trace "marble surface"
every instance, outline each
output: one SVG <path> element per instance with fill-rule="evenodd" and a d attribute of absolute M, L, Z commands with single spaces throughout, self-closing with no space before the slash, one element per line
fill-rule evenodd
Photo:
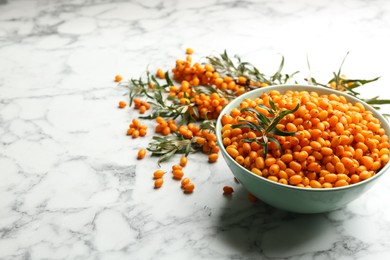
<path fill-rule="evenodd" d="M 266 72 L 273 72 L 277 67 L 282 53 L 286 59 L 286 72 L 301 71 L 297 78 L 300 82 L 308 75 L 307 56 L 310 61 L 312 73 L 320 79 L 329 79 L 338 68 L 346 52 L 350 51 L 343 72 L 352 78 L 370 78 L 381 76 L 381 80 L 361 89 L 364 96 L 371 97 L 377 94 L 390 99 L 390 53 L 388 47 L 390 36 L 390 2 L 385 0 L 368 1 L 336 0 L 319 1 L 299 0 L 260 1 L 250 0 L 142 1 L 79 0 L 63 1 L 0 1 L 0 259 L 390 259 L 390 175 L 385 175 L 373 189 L 346 207 L 326 214 L 302 215 L 277 210 L 260 202 L 248 202 L 246 191 L 236 183 L 223 160 L 209 165 L 204 155 L 192 155 L 184 172 L 196 185 L 195 193 L 185 196 L 176 181 L 167 178 L 162 189 L 154 190 L 151 175 L 157 167 L 155 158 L 136 161 L 137 149 L 146 146 L 152 135 L 150 130 L 146 138 L 130 139 L 124 133 L 132 118 L 139 114 L 132 109 L 118 110 L 117 102 L 126 98 L 126 90 L 113 83 L 113 76 L 120 73 L 126 79 L 142 75 L 148 65 L 151 70 L 172 68 L 176 58 L 183 58 L 185 48 L 192 47 L 195 51 L 194 60 L 226 50 L 240 55 Z M 232 185 L 236 191 L 231 198 L 222 196 L 223 185 Z M 166 170 L 180 158 L 175 157 L 171 163 L 162 164 Z M 384 112 L 390 113 L 390 107 L 384 107 Z"/>

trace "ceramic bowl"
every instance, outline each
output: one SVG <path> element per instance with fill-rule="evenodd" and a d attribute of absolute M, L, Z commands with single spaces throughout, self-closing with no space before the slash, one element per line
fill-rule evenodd
<path fill-rule="evenodd" d="M 373 177 L 361 182 L 347 186 L 327 189 L 313 189 L 303 188 L 277 183 L 256 175 L 237 163 L 224 149 L 221 149 L 223 157 L 233 174 L 246 189 L 255 196 L 266 203 L 277 208 L 293 212 L 304 213 L 318 213 L 331 211 L 342 207 L 359 197 L 372 187 L 389 168 L 390 163 L 388 163 L 378 172 Z M 370 106 L 348 94 L 334 90 L 321 87 L 298 85 L 278 85 L 257 89 L 244 94 L 231 101 L 221 112 L 216 124 L 217 141 L 219 146 L 223 147 L 221 132 L 222 126 L 221 119 L 223 114 L 230 114 L 232 109 L 238 107 L 241 102 L 247 98 L 253 99 L 260 96 L 264 91 L 268 93 L 272 90 L 277 90 L 282 94 L 288 90 L 305 91 L 314 91 L 320 94 L 335 94 L 344 96 L 351 103 L 359 102 L 363 104 L 367 110 L 372 111 L 374 116 L 380 120 L 382 126 L 385 130 L 388 136 L 390 132 L 390 127 L 388 121 L 377 111 Z"/>

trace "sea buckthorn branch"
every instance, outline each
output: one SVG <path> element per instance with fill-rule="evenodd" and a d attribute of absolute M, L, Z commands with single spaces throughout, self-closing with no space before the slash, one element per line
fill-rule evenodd
<path fill-rule="evenodd" d="M 233 77 L 236 81 L 240 81 L 240 77 L 246 78 L 245 86 L 250 89 L 254 87 L 264 87 L 270 85 L 285 84 L 291 80 L 299 71 L 297 71 L 291 74 L 281 74 L 284 66 L 284 56 L 282 56 L 282 59 L 278 69 L 272 76 L 267 76 L 259 71 L 255 66 L 248 62 L 243 62 L 239 56 L 235 55 L 236 63 L 230 58 L 225 49 L 224 53 L 220 54 L 220 57 L 216 56 L 210 56 L 206 57 L 210 64 L 221 74 Z"/>
<path fill-rule="evenodd" d="M 237 128 L 248 128 L 260 134 L 258 137 L 252 138 L 245 138 L 241 141 L 249 143 L 255 142 L 263 147 L 263 156 L 265 160 L 268 152 L 268 142 L 273 142 L 277 147 L 281 154 L 282 152 L 282 148 L 279 142 L 274 136 L 292 136 L 296 134 L 296 132 L 288 132 L 281 130 L 277 128 L 278 123 L 287 115 L 293 113 L 298 110 L 300 106 L 299 102 L 294 109 L 288 110 L 278 110 L 273 101 L 270 98 L 269 103 L 271 108 L 261 104 L 257 105 L 258 106 L 266 109 L 272 117 L 267 117 L 263 114 L 253 108 L 244 108 L 240 111 L 250 113 L 254 117 L 256 121 L 255 123 L 247 120 L 238 120 L 238 124 L 235 124 L 231 126 L 232 129 Z"/>
<path fill-rule="evenodd" d="M 156 89 L 153 97 L 154 103 L 153 101 L 149 102 L 152 106 L 152 112 L 150 115 L 141 117 L 139 118 L 146 119 L 154 119 L 160 116 L 164 118 L 177 119 L 175 118 L 181 117 L 182 123 L 185 124 L 189 122 L 196 121 L 193 115 L 195 115 L 198 119 L 199 115 L 198 110 L 194 103 L 189 103 L 184 105 L 182 104 L 175 104 L 176 102 L 171 103 L 167 101 L 175 101 L 175 98 L 169 97 L 166 99 L 164 99 L 161 89 Z M 193 113 L 189 113 L 190 109 Z"/>
<path fill-rule="evenodd" d="M 148 88 L 148 84 L 144 82 L 143 82 L 142 78 L 138 78 L 140 79 L 130 79 L 127 84 L 127 86 L 129 90 L 129 105 L 131 106 L 133 102 L 133 101 L 136 97 L 145 96 L 152 99 L 153 98 L 149 93 Z"/>
<path fill-rule="evenodd" d="M 127 84 L 127 86 L 129 90 L 129 101 L 130 107 L 132 104 L 134 99 L 137 97 L 145 96 L 150 99 L 154 99 L 154 98 L 150 93 L 156 92 L 167 91 L 167 90 L 173 83 L 172 79 L 170 77 L 168 72 L 167 71 L 164 75 L 166 82 L 166 84 L 160 84 L 154 75 L 152 75 L 147 69 L 146 74 L 146 82 L 143 81 L 141 77 L 138 79 L 130 79 Z M 122 85 L 127 83 L 119 83 L 122 84 Z"/>
<path fill-rule="evenodd" d="M 188 123 L 201 120 L 200 129 L 215 134 L 215 121 L 223 107 L 236 97 L 250 90 L 271 85 L 282 84 L 292 81 L 298 71 L 291 74 L 282 74 L 285 61 L 283 55 L 277 71 L 273 75 L 268 76 L 261 72 L 251 63 L 242 61 L 239 56 L 230 57 L 226 50 L 218 56 L 209 56 L 206 63 L 192 63 L 192 56 L 187 56 L 185 60 L 176 60 L 176 66 L 172 69 L 172 73 L 158 69 L 155 75 L 146 70 L 146 79 L 132 79 L 126 84 L 129 90 L 130 106 L 136 97 L 146 97 L 152 108 L 152 112 L 148 115 L 140 118 L 149 119 L 160 117 L 172 120 L 180 118 L 179 124 L 168 131 L 156 132 L 165 135 L 174 134 L 180 137 L 178 129 Z M 311 84 L 346 92 L 358 98 L 360 94 L 355 89 L 365 84 L 376 81 L 380 77 L 367 80 L 345 78 L 340 72 L 346 57 L 344 57 L 338 72 L 333 74 L 333 78 L 326 84 L 319 83 L 311 76 L 306 80 Z M 271 129 L 272 119 L 278 116 L 272 101 L 268 107 L 261 105 L 272 117 L 268 118 L 263 115 L 256 115 L 260 119 L 257 125 L 261 126 L 263 134 L 270 128 L 261 141 L 265 143 L 277 141 L 274 136 L 283 136 L 283 132 L 273 125 Z M 375 97 L 370 99 L 359 98 L 373 105 L 390 104 L 390 100 L 384 100 Z M 208 153 L 215 147 L 212 140 L 211 145 L 203 145 L 203 152 Z M 193 135 L 182 135 L 189 140 Z M 205 137 L 199 137 L 199 145 Z M 173 154 L 179 151 L 175 150 Z"/>
<path fill-rule="evenodd" d="M 349 53 L 348 51 L 343 59 L 339 68 L 338 72 L 333 72 L 333 78 L 329 80 L 327 84 L 323 84 L 316 81 L 315 78 L 311 77 L 308 79 L 304 79 L 311 84 L 323 87 L 330 88 L 344 92 L 345 90 L 349 94 L 371 105 L 376 109 L 379 109 L 379 107 L 374 105 L 390 104 L 390 100 L 386 99 L 379 99 L 379 95 L 369 99 L 359 97 L 360 93 L 356 91 L 356 87 L 357 88 L 366 84 L 371 83 L 376 81 L 381 77 L 377 77 L 372 79 L 347 79 L 341 72 L 345 61 Z M 308 61 L 309 72 L 310 70 L 310 65 Z"/>
<path fill-rule="evenodd" d="M 163 162 L 169 160 L 174 154 L 178 153 L 185 154 L 187 157 L 189 153 L 198 151 L 200 148 L 199 144 L 196 142 L 196 138 L 186 139 L 182 136 L 178 135 L 179 136 L 169 136 L 161 137 L 155 136 L 152 138 L 153 140 L 148 146 L 147 150 L 152 152 L 152 156 L 160 156 L 158 161 L 158 165 Z"/>
<path fill-rule="evenodd" d="M 222 97 L 227 98 L 225 99 L 231 100 L 235 98 L 236 96 L 233 91 L 228 90 L 224 90 L 218 89 L 211 85 L 204 86 L 198 85 L 200 86 L 193 86 L 192 89 L 195 93 L 199 94 L 203 93 L 204 94 L 210 95 L 214 93 L 216 93 Z"/>
<path fill-rule="evenodd" d="M 200 129 L 203 130 L 208 130 L 210 132 L 215 133 L 216 131 L 216 120 L 209 120 L 207 119 L 203 121 L 200 125 Z"/>

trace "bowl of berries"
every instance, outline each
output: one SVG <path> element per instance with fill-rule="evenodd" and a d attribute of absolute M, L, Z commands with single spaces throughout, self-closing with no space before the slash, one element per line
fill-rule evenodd
<path fill-rule="evenodd" d="M 216 125 L 217 141 L 224 159 L 235 177 L 251 194 L 270 205 L 284 210 L 301 213 L 317 213 L 331 211 L 342 207 L 356 199 L 373 186 L 389 167 L 389 140 L 390 126 L 386 119 L 376 110 L 364 102 L 346 93 L 322 87 L 302 85 L 277 85 L 253 90 L 238 97 L 228 104 L 221 112 Z"/>

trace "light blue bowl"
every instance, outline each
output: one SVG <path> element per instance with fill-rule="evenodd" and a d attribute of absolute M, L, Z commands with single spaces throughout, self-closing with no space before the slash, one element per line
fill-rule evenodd
<path fill-rule="evenodd" d="M 264 202 L 277 208 L 289 211 L 301 213 L 318 213 L 331 211 L 342 207 L 359 197 L 374 185 L 389 167 L 390 163 L 388 163 L 374 176 L 364 181 L 349 186 L 327 189 L 310 189 L 280 184 L 259 176 L 246 169 L 240 165 L 227 153 L 225 149 L 221 149 L 224 159 L 234 175 L 248 191 Z M 221 112 L 216 125 L 217 142 L 220 147 L 224 147 L 222 141 L 221 132 L 222 126 L 221 121 L 222 115 L 229 114 L 233 108 L 237 108 L 242 101 L 247 98 L 253 99 L 260 96 L 264 92 L 268 93 L 273 90 L 277 90 L 283 94 L 288 90 L 303 91 L 314 91 L 320 94 L 335 94 L 344 96 L 351 103 L 359 102 L 363 104 L 367 110 L 372 111 L 375 117 L 379 119 L 388 136 L 390 132 L 390 127 L 388 121 L 377 111 L 367 104 L 345 93 L 330 89 L 320 87 L 300 85 L 277 85 L 253 90 L 238 97 L 228 104 Z"/>

